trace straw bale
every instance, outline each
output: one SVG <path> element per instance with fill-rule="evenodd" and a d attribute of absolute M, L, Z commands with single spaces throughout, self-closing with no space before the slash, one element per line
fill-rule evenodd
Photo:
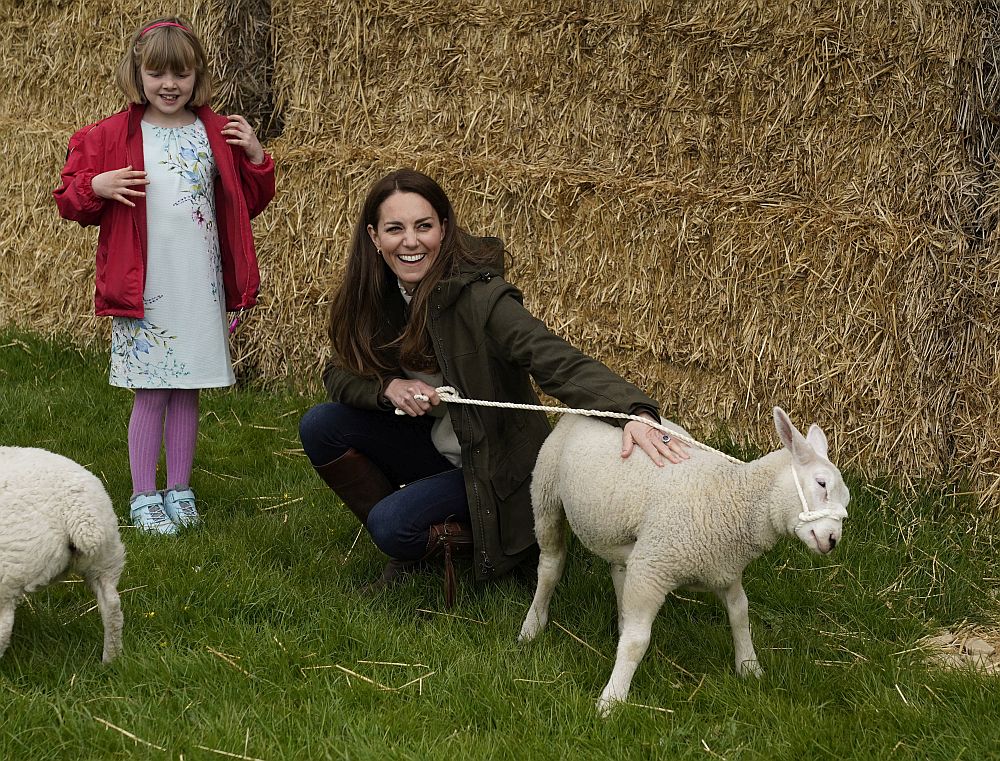
<path fill-rule="evenodd" d="M 738 436 L 769 447 L 768 409 L 779 402 L 799 420 L 819 420 L 831 434 L 839 461 L 906 481 L 930 476 L 967 481 L 994 512 L 1000 485 L 1000 353 L 997 333 L 999 174 L 995 168 L 998 12 L 987 4 L 956 0 L 794 2 L 737 0 L 629 1 L 612 4 L 531 0 L 205 0 L 184 5 L 203 31 L 222 83 L 220 103 L 247 112 L 269 140 L 278 165 L 279 195 L 255 225 L 264 279 L 261 304 L 235 341 L 240 373 L 264 384 L 291 378 L 314 393 L 325 356 L 325 309 L 342 269 L 354 215 L 370 182 L 398 166 L 416 166 L 441 180 L 470 230 L 504 237 L 513 255 L 511 279 L 524 289 L 529 307 L 561 334 L 651 392 L 671 415 L 704 436 L 722 421 Z M 71 128 L 117 108 L 108 72 L 123 38 L 139 19 L 137 0 L 18 8 L 0 31 L 0 70 L 27 93 L 28 122 L 0 95 L 0 146 L 21 154 L 12 183 L 15 211 L 0 224 L 0 257 L 17 251 L 18 264 L 0 272 L 0 293 L 19 294 L 0 306 L 0 318 L 81 340 L 106 328 L 89 316 L 93 243 L 74 226 L 58 223 L 48 197 Z M 13 58 L 42 50 L 45 60 L 19 69 Z M 95 92 L 80 98 L 79 71 Z"/>

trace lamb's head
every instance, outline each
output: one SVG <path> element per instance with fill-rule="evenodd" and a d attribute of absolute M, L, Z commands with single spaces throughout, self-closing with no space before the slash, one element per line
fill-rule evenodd
<path fill-rule="evenodd" d="M 850 494 L 837 467 L 828 458 L 828 441 L 822 429 L 816 424 L 811 425 L 806 435 L 802 435 L 780 407 L 774 407 L 775 427 L 780 439 L 791 454 L 792 473 L 797 479 L 806 507 L 788 516 L 788 529 L 813 551 L 822 554 L 829 553 L 841 539 L 843 521 L 848 517 L 847 506 L 850 500 Z"/>

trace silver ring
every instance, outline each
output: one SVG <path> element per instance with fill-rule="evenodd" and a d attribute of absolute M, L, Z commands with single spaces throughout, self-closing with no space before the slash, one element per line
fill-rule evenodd
<path fill-rule="evenodd" d="M 671 440 L 671 438 L 668 434 L 664 434 L 661 438 L 661 439 L 664 444 L 668 444 Z"/>

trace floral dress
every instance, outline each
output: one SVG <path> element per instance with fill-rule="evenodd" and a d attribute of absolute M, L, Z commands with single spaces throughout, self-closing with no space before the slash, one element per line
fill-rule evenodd
<path fill-rule="evenodd" d="M 142 121 L 143 156 L 149 183 L 146 187 L 147 257 L 143 318 L 112 318 L 110 384 L 130 388 L 174 388 L 187 389 L 229 386 L 235 382 L 229 348 L 220 255 L 215 212 L 214 182 L 217 172 L 203 123 L 197 119 L 193 124 L 175 128 L 157 127 Z"/>

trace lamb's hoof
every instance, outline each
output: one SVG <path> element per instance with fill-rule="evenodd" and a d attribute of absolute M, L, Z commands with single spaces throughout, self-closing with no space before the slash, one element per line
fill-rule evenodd
<path fill-rule="evenodd" d="M 119 656 L 121 652 L 121 647 L 113 650 L 106 650 L 102 655 L 102 662 L 105 664 L 109 664 L 115 660 Z"/>
<path fill-rule="evenodd" d="M 543 618 L 530 610 L 523 623 L 517 639 L 518 643 L 528 643 L 535 639 L 544 627 L 547 622 L 547 616 Z"/>
<path fill-rule="evenodd" d="M 618 699 L 608 698 L 602 695 L 596 705 L 597 713 L 603 718 L 608 718 L 614 709 L 620 702 Z"/>
<path fill-rule="evenodd" d="M 517 638 L 518 643 L 525 644 L 534 640 L 538 633 L 538 626 L 530 626 L 526 620 Z"/>
<path fill-rule="evenodd" d="M 743 662 L 738 665 L 737 670 L 738 675 L 744 678 L 752 676 L 758 678 L 762 677 L 763 671 L 758 661 L 756 660 L 749 660 Z"/>

